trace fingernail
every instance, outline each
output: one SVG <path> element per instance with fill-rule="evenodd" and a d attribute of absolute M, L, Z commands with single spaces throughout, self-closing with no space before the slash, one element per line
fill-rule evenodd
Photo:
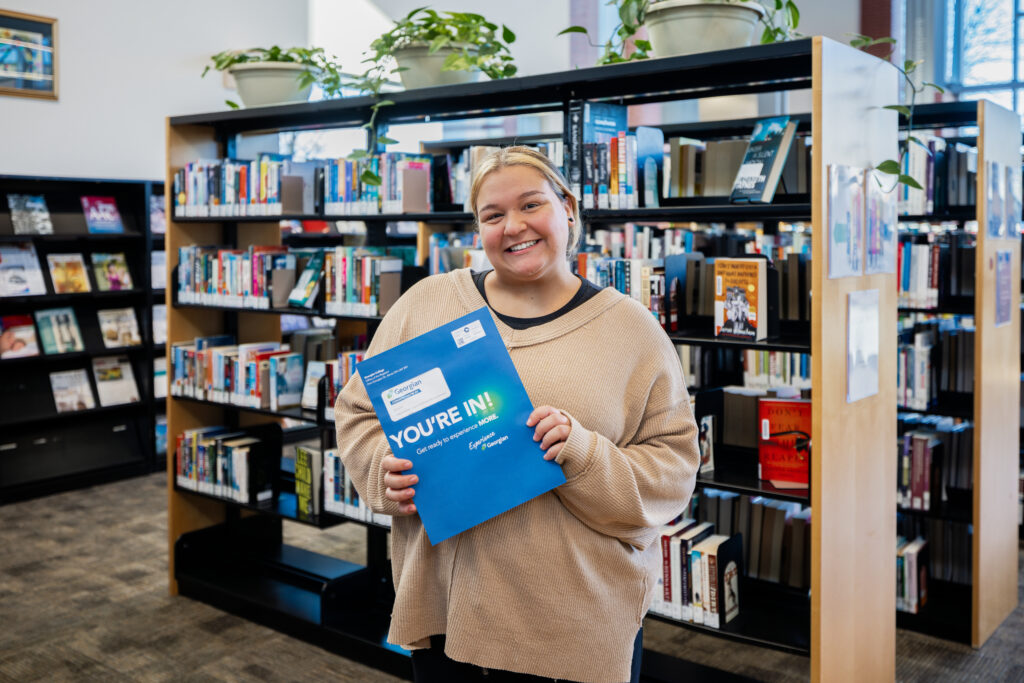
<path fill-rule="evenodd" d="M 413 484 L 417 484 L 419 480 L 418 481 L 418 476 L 413 475 L 411 482 Z"/>

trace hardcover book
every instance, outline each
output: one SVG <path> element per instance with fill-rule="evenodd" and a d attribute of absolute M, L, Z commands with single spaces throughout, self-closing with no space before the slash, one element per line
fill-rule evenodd
<path fill-rule="evenodd" d="M 7 199 L 15 234 L 53 234 L 54 230 L 44 196 L 40 195 L 31 195 L 9 194 Z"/>
<path fill-rule="evenodd" d="M 270 405 L 272 410 L 300 405 L 303 394 L 304 385 L 303 366 L 303 355 L 298 353 L 290 353 L 269 357 Z"/>
<path fill-rule="evenodd" d="M 124 229 L 115 199 L 111 197 L 97 196 L 82 196 L 81 201 L 89 233 L 123 233 Z"/>
<path fill-rule="evenodd" d="M 93 371 L 100 403 L 103 406 L 107 406 L 138 402 L 140 398 L 130 362 L 126 356 L 97 358 L 93 359 Z"/>
<path fill-rule="evenodd" d="M 734 182 L 730 199 L 733 202 L 771 203 L 783 171 L 796 128 L 796 123 L 787 116 L 782 116 L 760 120 L 756 125 L 739 170 Z M 791 193 L 796 188 L 787 188 Z"/>
<path fill-rule="evenodd" d="M 288 298 L 288 305 L 303 308 L 312 308 L 314 304 L 319 290 L 324 259 L 323 251 L 319 251 L 309 259 L 306 267 Z"/>
<path fill-rule="evenodd" d="M 321 450 L 301 446 L 297 446 L 295 457 L 295 486 L 297 506 L 297 516 L 301 519 L 308 519 L 318 514 L 321 508 L 323 476 L 323 462 Z"/>
<path fill-rule="evenodd" d="M 138 345 L 142 343 L 136 318 L 133 307 L 118 309 L 97 310 L 97 315 L 100 326 L 102 339 L 106 348 L 113 348 Z"/>
<path fill-rule="evenodd" d="M 714 262 L 714 326 L 715 336 L 759 341 L 767 338 L 767 263 L 764 259 L 718 258 Z"/>
<path fill-rule="evenodd" d="M 0 317 L 0 359 L 17 358 L 40 355 L 32 319 L 30 315 L 13 315 Z"/>
<path fill-rule="evenodd" d="M 58 413 L 70 412 L 95 408 L 95 403 L 87 374 L 84 368 L 75 370 L 50 373 L 50 380 L 55 406 Z"/>
<path fill-rule="evenodd" d="M 79 326 L 73 309 L 69 307 L 59 308 L 36 311 L 35 316 L 44 353 L 49 355 L 84 351 L 84 346 Z"/>
<path fill-rule="evenodd" d="M 97 286 L 100 291 L 112 291 L 129 290 L 133 288 L 132 279 L 126 261 L 124 253 L 92 253 L 91 257 Z"/>
<path fill-rule="evenodd" d="M 487 307 L 473 312 L 359 363 L 358 374 L 365 387 L 393 453 L 414 463 L 410 472 L 419 475 L 415 503 L 429 539 L 434 545 L 565 483 L 565 477 L 558 463 L 545 460 L 526 422 L 533 408 Z M 495 486 L 481 487 L 480 481 L 493 481 L 495 471 L 501 474 Z"/>
<path fill-rule="evenodd" d="M 92 291 L 82 254 L 76 253 L 68 254 L 48 254 L 47 259 L 55 294 L 76 293 L 86 293 Z"/>
<path fill-rule="evenodd" d="M 38 258 L 34 246 L 30 243 L 17 243 L 19 244 L 0 245 L 0 297 L 5 297 L 35 295 L 43 295 L 47 293 Z"/>
<path fill-rule="evenodd" d="M 758 453 L 759 459 L 759 478 L 768 481 L 780 488 L 807 488 L 809 479 L 811 424 L 811 401 L 803 399 L 781 399 L 761 398 L 758 403 L 759 429 Z"/>

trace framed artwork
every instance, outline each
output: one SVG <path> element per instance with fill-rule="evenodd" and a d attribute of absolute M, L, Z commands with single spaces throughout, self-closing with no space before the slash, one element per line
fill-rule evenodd
<path fill-rule="evenodd" d="M 58 99 L 57 38 L 57 19 L 4 10 L 0 10 L 0 95 L 8 95 L 50 99 Z"/>

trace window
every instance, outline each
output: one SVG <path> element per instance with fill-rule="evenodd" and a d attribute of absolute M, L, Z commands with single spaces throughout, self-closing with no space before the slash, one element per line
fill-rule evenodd
<path fill-rule="evenodd" d="M 1024 112 L 1024 54 L 1021 49 L 1021 42 L 1024 37 L 1024 0 L 946 0 L 944 67 L 942 75 L 947 87 L 962 100 L 988 99 L 1008 108 Z"/>

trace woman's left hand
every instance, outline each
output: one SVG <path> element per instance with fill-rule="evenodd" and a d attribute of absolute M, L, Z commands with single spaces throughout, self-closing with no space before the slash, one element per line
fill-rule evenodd
<path fill-rule="evenodd" d="M 534 437 L 534 441 L 540 441 L 540 447 L 545 450 L 544 460 L 551 460 L 555 458 L 562 448 L 571 431 L 571 424 L 567 416 L 558 409 L 551 406 L 544 405 L 534 409 L 527 420 L 527 426 L 532 427 L 536 425 Z"/>

